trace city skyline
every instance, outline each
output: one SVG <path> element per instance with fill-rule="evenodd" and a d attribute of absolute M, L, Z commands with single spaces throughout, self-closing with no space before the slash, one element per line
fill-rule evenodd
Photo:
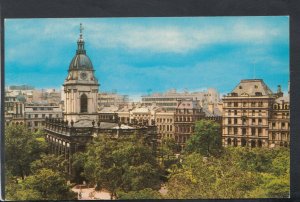
<path fill-rule="evenodd" d="M 286 15 L 278 17 L 187 17 L 165 18 L 107 18 L 75 19 L 24 19 L 20 20 L 10 19 L 5 21 L 5 85 L 29 84 L 39 88 L 55 88 L 59 90 L 67 75 L 67 69 L 76 49 L 76 44 L 79 34 L 79 23 L 83 23 L 84 29 L 83 34 L 86 44 L 87 55 L 91 58 L 100 84 L 100 92 L 116 90 L 121 94 L 127 94 L 132 97 L 154 92 L 163 92 L 175 88 L 179 91 L 186 89 L 190 91 L 202 91 L 207 88 L 215 88 L 222 94 L 230 92 L 241 79 L 259 78 L 264 80 L 274 92 L 280 84 L 285 92 L 287 91 L 289 76 L 289 19 Z"/>

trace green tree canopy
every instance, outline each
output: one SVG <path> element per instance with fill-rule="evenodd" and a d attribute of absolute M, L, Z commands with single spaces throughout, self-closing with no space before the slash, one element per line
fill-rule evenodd
<path fill-rule="evenodd" d="M 186 152 L 190 153 L 195 152 L 199 153 L 205 156 L 215 155 L 219 154 L 222 146 L 221 139 L 221 131 L 220 124 L 212 120 L 208 120 L 202 119 L 204 120 L 197 121 L 195 124 L 195 130 L 194 134 L 190 137 L 186 144 Z"/>
<path fill-rule="evenodd" d="M 67 200 L 74 199 L 76 198 L 76 194 L 74 192 L 70 191 L 70 187 L 68 186 L 66 181 L 64 177 L 58 172 L 56 172 L 50 169 L 46 169 L 44 168 L 35 173 L 35 174 L 28 177 L 21 183 L 21 189 L 17 191 L 19 192 L 17 193 L 21 193 L 22 200 L 30 200 L 28 199 L 35 200 Z M 24 192 L 26 192 L 29 191 L 29 193 L 34 193 L 34 195 L 24 194 Z M 15 197 L 19 197 L 21 196 L 17 196 Z"/>
<path fill-rule="evenodd" d="M 5 163 L 6 169 L 10 171 L 12 175 L 22 177 L 23 180 L 25 176 L 30 174 L 30 164 L 35 160 L 39 158 L 41 154 L 45 153 L 47 146 L 44 140 L 40 138 L 36 138 L 35 135 L 30 132 L 25 126 L 21 125 L 10 125 L 5 127 Z"/>
<path fill-rule="evenodd" d="M 120 191 L 119 193 L 118 191 L 118 199 L 122 200 L 135 199 L 162 199 L 162 197 L 160 193 L 156 190 L 150 189 L 151 188 L 147 188 L 142 190 L 136 191 L 129 191 L 128 193 Z"/>
<path fill-rule="evenodd" d="M 36 160 L 31 163 L 31 169 L 32 173 L 37 173 L 39 170 L 44 169 L 49 169 L 53 171 L 58 172 L 67 179 L 68 175 L 68 173 L 66 169 L 67 164 L 67 160 L 63 157 L 65 156 L 58 156 L 51 154 L 48 155 L 42 154 L 40 158 L 41 159 Z"/>
<path fill-rule="evenodd" d="M 116 197 L 116 193 L 118 190 L 126 192 L 142 190 L 148 188 L 159 189 L 160 185 L 160 170 L 155 158 L 150 147 L 145 146 L 140 138 L 134 135 L 129 137 L 123 137 L 115 139 L 104 135 L 94 139 L 94 141 L 89 145 L 86 153 L 86 157 L 84 165 L 84 175 L 88 181 L 97 184 L 98 189 L 107 189 L 111 194 L 111 198 Z"/>

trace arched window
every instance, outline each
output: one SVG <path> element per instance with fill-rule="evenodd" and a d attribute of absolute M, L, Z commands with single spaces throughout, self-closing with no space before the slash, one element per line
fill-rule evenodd
<path fill-rule="evenodd" d="M 87 112 L 88 106 L 88 99 L 86 95 L 84 93 L 82 96 L 81 94 L 80 101 L 80 112 L 82 113 Z"/>

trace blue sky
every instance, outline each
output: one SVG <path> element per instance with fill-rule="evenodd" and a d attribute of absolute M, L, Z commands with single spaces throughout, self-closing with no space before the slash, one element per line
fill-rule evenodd
<path fill-rule="evenodd" d="M 95 18 L 73 19 L 5 19 L 5 85 L 29 84 L 39 88 L 55 88 L 59 89 L 67 75 L 68 66 L 75 53 L 77 46 L 76 42 L 79 35 L 79 23 L 83 23 L 84 29 L 83 34 L 86 44 L 87 54 L 91 59 L 96 72 L 96 76 L 101 84 L 100 91 L 107 91 L 116 90 L 120 93 L 135 96 L 149 92 L 161 92 L 174 88 L 179 90 L 187 89 L 191 91 L 197 91 L 212 87 L 223 93 L 229 93 L 242 79 L 261 78 L 275 92 L 279 83 L 286 92 L 289 78 L 289 18 L 285 15 L 275 17 L 185 17 L 163 18 Z"/>

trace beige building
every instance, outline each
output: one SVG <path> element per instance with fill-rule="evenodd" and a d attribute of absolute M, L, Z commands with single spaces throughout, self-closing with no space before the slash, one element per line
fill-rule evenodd
<path fill-rule="evenodd" d="M 174 135 L 175 130 L 174 123 L 174 112 L 168 112 L 163 110 L 159 110 L 161 111 L 156 112 L 156 119 L 155 124 L 157 127 L 157 131 L 160 138 L 175 138 Z"/>
<path fill-rule="evenodd" d="M 25 121 L 29 129 L 33 131 L 44 128 L 45 124 L 46 117 L 48 118 L 52 118 L 61 119 L 63 115 L 63 113 L 59 106 L 58 105 L 54 105 L 34 104 L 28 104 L 25 106 L 24 115 Z"/>
<path fill-rule="evenodd" d="M 138 106 L 136 107 L 130 111 L 130 123 L 140 124 L 145 123 L 149 125 L 152 125 L 152 122 L 155 121 L 156 115 L 156 113 L 159 109 L 159 107 L 155 106 L 147 106 L 149 107 L 143 106 Z"/>
<path fill-rule="evenodd" d="M 281 91 L 274 94 L 264 82 L 262 79 L 246 79 L 248 80 L 243 80 L 235 87 L 233 91 L 223 98 L 222 142 L 224 146 L 232 145 L 235 146 L 264 147 L 270 147 L 269 136 L 269 121 L 272 116 L 273 105 L 276 97 L 283 96 Z"/>
<path fill-rule="evenodd" d="M 273 103 L 273 108 L 270 119 L 269 120 L 269 143 L 270 147 L 283 146 L 287 147 L 290 143 L 290 117 L 289 100 L 289 96 L 284 96 L 276 99 L 274 105 Z"/>

